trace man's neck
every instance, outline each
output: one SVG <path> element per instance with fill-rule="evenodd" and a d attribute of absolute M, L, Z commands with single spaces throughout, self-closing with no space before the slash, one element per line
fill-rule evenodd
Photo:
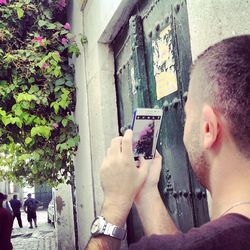
<path fill-rule="evenodd" d="M 214 165 L 212 167 L 212 172 L 210 177 L 212 201 L 212 219 L 218 218 L 224 214 L 233 212 L 242 214 L 250 218 L 250 204 L 245 202 L 250 202 L 250 161 L 249 161 L 242 157 L 238 157 L 235 155 L 229 155 L 222 161 L 214 161 Z"/>

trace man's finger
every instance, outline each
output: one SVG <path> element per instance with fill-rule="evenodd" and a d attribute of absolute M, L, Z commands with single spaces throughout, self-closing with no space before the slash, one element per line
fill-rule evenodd
<path fill-rule="evenodd" d="M 132 154 L 132 141 L 133 131 L 131 129 L 127 129 L 122 139 L 122 153 L 123 153 L 128 156 Z"/>
<path fill-rule="evenodd" d="M 152 163 L 152 160 L 145 160 L 144 157 L 140 157 L 139 163 L 139 167 L 138 171 L 141 172 L 141 177 L 144 178 L 148 175 L 149 169 Z"/>
<path fill-rule="evenodd" d="M 158 151 L 156 149 L 155 158 L 155 159 L 160 160 L 162 160 L 162 157 Z"/>
<path fill-rule="evenodd" d="M 121 137 L 116 137 L 112 139 L 110 148 L 109 149 L 109 153 L 108 151 L 109 155 L 111 152 L 113 155 L 113 153 L 117 154 L 121 152 L 121 145 L 122 137 L 120 136 Z"/>

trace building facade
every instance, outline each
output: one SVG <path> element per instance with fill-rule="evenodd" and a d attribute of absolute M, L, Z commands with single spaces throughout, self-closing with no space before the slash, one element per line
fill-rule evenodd
<path fill-rule="evenodd" d="M 90 0 L 73 0 L 69 8 L 69 19 L 75 34 L 83 33 L 88 38 L 88 43 L 82 47 L 79 41 L 81 56 L 75 60 L 76 70 L 75 78 L 77 86 L 77 103 L 75 115 L 79 128 L 81 139 L 75 161 L 76 169 L 75 191 L 77 218 L 77 244 L 80 249 L 84 249 L 90 236 L 90 226 L 95 216 L 99 214 L 103 198 L 98 171 L 103 158 L 112 138 L 118 135 L 120 128 L 129 124 L 131 120 L 133 109 L 137 107 L 159 107 L 164 109 L 164 118 L 158 146 L 159 151 L 163 154 L 164 164 L 159 187 L 164 201 L 177 225 L 185 232 L 192 226 L 198 226 L 209 219 L 207 203 L 207 193 L 197 182 L 193 175 L 182 141 L 184 118 L 183 108 L 185 104 L 188 87 L 188 69 L 194 59 L 207 47 L 225 38 L 236 35 L 250 33 L 250 27 L 249 11 L 250 3 L 246 0 L 210 0 L 206 1 L 202 0 Z M 132 209 L 128 222 L 128 243 L 138 240 L 143 233 L 136 211 Z"/>

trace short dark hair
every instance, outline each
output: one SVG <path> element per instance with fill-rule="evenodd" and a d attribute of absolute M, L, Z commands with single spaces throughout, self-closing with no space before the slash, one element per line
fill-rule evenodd
<path fill-rule="evenodd" d="M 0 192 L 0 200 L 5 200 L 5 195 L 4 194 Z"/>
<path fill-rule="evenodd" d="M 15 195 L 17 194 L 13 195 L 13 199 L 17 199 L 17 195 Z"/>
<path fill-rule="evenodd" d="M 210 47 L 198 57 L 194 64 L 194 69 L 198 64 L 205 70 L 205 74 L 208 80 L 209 81 L 202 81 L 202 91 L 201 96 L 204 100 L 209 99 L 212 103 L 212 105 L 222 113 L 229 125 L 230 132 L 240 152 L 243 153 L 246 158 L 250 158 L 250 35 L 243 35 L 226 39 Z"/>

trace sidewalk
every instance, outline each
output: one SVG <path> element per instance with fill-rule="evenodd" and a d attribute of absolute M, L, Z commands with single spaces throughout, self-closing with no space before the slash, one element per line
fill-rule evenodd
<path fill-rule="evenodd" d="M 27 216 L 26 213 L 22 212 L 22 218 L 23 228 L 19 228 L 16 218 L 13 227 L 12 236 L 12 240 L 13 250 L 57 250 L 57 245 L 55 229 L 52 225 L 47 223 L 47 211 L 37 211 L 37 222 L 38 226 L 37 228 L 29 229 L 29 224 L 27 220 Z"/>

